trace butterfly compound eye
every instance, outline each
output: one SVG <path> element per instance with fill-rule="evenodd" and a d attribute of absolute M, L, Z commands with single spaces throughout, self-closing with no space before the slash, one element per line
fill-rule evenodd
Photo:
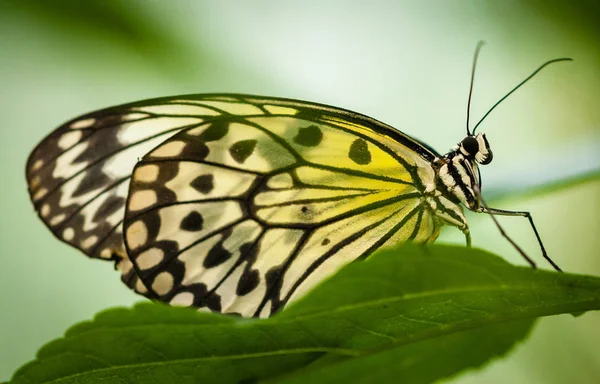
<path fill-rule="evenodd" d="M 462 151 L 466 154 L 473 156 L 479 151 L 479 145 L 477 139 L 471 136 L 468 137 L 467 137 L 461 142 L 461 146 L 464 151 Z"/>

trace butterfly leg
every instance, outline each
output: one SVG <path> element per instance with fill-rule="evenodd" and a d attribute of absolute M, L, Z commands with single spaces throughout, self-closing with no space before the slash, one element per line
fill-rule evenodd
<path fill-rule="evenodd" d="M 479 211 L 483 213 L 490 214 L 493 218 L 493 215 L 510 216 L 518 216 L 527 218 L 535 234 L 537 240 L 542 252 L 543 257 L 553 266 L 555 270 L 562 272 L 560 268 L 548 255 L 535 225 L 532 217 L 530 212 L 520 211 L 509 211 L 486 207 L 481 207 Z M 503 236 L 509 240 L 518 250 L 520 249 L 506 234 L 501 227 L 497 224 L 498 227 Z M 530 265 L 534 262 L 530 261 Z"/>
<path fill-rule="evenodd" d="M 530 265 L 535 269 L 537 268 L 535 263 L 518 245 L 504 230 L 494 215 L 513 216 L 523 216 L 528 218 L 537 238 L 543 254 L 544 258 L 549 261 L 552 266 L 558 271 L 563 272 L 548 256 L 543 245 L 529 212 L 508 211 L 491 208 L 488 206 L 483 197 L 479 188 L 476 185 L 473 190 L 477 197 L 479 203 L 479 207 L 471 210 L 478 212 L 489 214 L 495 224 L 503 237 L 513 245 L 513 246 Z"/>
<path fill-rule="evenodd" d="M 471 246 L 471 236 L 470 231 L 468 226 L 462 230 L 462 231 L 465 236 L 466 244 L 466 246 L 470 248 Z"/>

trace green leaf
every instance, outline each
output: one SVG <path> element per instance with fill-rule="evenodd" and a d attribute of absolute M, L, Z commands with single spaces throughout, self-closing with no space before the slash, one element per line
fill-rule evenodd
<path fill-rule="evenodd" d="M 392 348 L 353 359 L 346 359 L 335 364 L 331 361 L 319 361 L 320 368 L 316 364 L 308 369 L 295 372 L 282 380 L 278 378 L 268 382 L 284 384 L 303 383 L 395 383 L 402 382 L 414 384 L 423 383 L 430 383 L 457 373 L 464 369 L 480 367 L 495 357 L 503 356 L 513 348 L 517 342 L 526 339 L 536 320 L 528 319 L 488 326 L 472 330 L 429 339 L 399 348 Z"/>
<path fill-rule="evenodd" d="M 75 326 L 62 338 L 49 343 L 40 350 L 36 360 L 24 366 L 15 373 L 13 383 L 32 383 L 58 381 L 62 383 L 131 382 L 176 383 L 248 383 L 262 381 L 273 383 L 309 382 L 313 383 L 428 382 L 441 379 L 470 367 L 478 367 L 495 357 L 505 354 L 520 340 L 525 339 L 536 317 L 564 313 L 583 312 L 600 308 L 600 278 L 534 270 L 511 266 L 500 258 L 483 251 L 459 247 L 406 245 L 394 250 L 384 251 L 365 261 L 351 264 L 300 301 L 269 320 L 247 320 L 154 304 L 139 305 L 132 309 L 115 309 L 99 314 L 93 321 Z"/>

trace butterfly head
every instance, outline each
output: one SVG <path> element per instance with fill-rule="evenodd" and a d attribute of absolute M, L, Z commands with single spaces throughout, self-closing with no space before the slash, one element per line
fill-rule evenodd
<path fill-rule="evenodd" d="M 478 163 L 484 165 L 489 164 L 494 157 L 484 133 L 478 133 L 475 135 L 469 135 L 461 141 L 456 149 L 459 152 L 469 159 L 474 160 Z"/>

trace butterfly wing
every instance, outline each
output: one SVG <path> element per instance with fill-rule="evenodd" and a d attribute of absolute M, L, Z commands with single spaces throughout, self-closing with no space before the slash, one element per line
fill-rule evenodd
<path fill-rule="evenodd" d="M 372 119 L 339 109 L 289 100 L 242 96 L 222 98 L 204 96 L 184 101 L 199 108 L 214 108 L 219 116 L 181 130 L 145 155 L 135 166 L 127 200 L 124 225 L 126 250 L 139 277 L 152 296 L 173 304 L 194 306 L 220 312 L 267 317 L 349 262 L 368 256 L 376 249 L 407 240 L 426 242 L 435 240 L 441 226 L 422 199 L 424 191 L 432 185 L 435 176 L 430 164 L 436 154 L 416 141 Z M 162 113 L 171 117 L 176 109 L 165 108 Z"/>

